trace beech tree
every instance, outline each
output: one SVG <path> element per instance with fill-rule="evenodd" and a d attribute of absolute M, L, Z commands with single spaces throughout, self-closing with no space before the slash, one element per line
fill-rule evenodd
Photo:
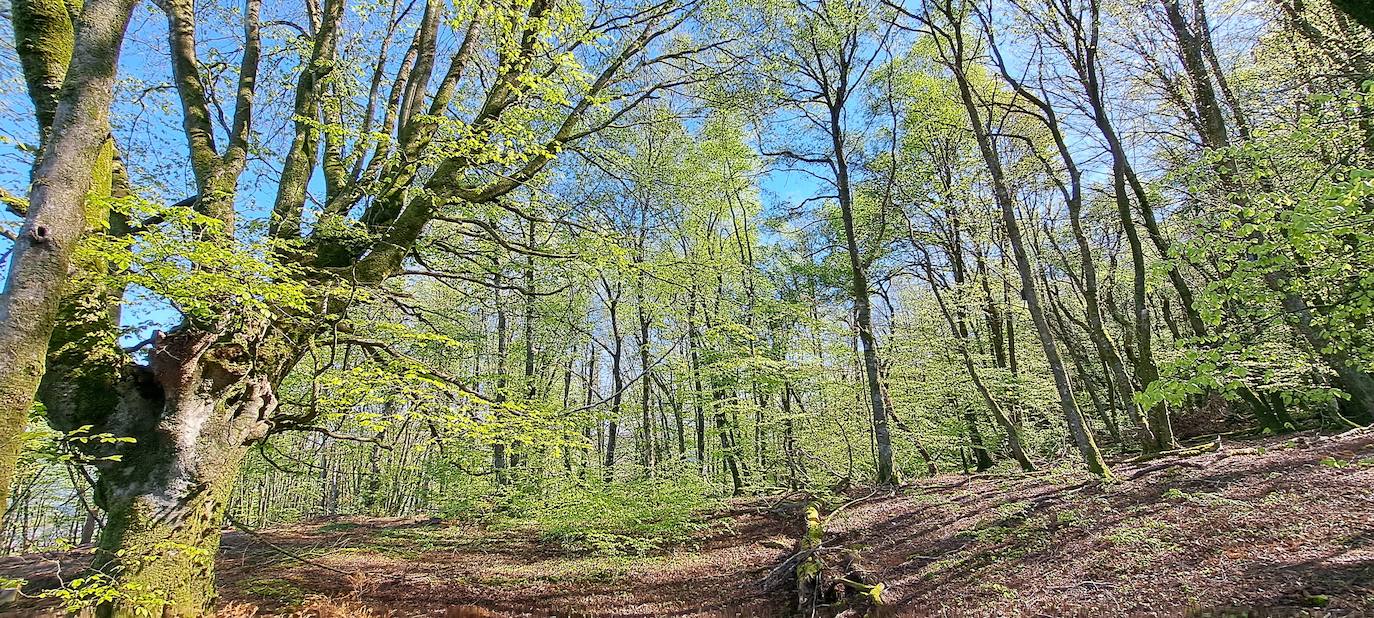
<path fill-rule="evenodd" d="M 0 398 L 0 505 L 8 504 L 9 492 L 34 396 L 45 373 L 49 345 L 72 270 L 91 265 L 74 263 L 79 243 L 87 230 L 107 226 L 109 205 L 116 170 L 115 151 L 109 132 L 109 113 L 120 49 L 135 1 L 94 1 L 76 6 L 47 2 L 16 2 L 10 7 L 16 43 L 40 138 L 27 199 L 6 196 L 7 209 L 25 218 L 9 252 L 9 268 L 0 302 Z"/>
<path fill-rule="evenodd" d="M 98 247 L 123 267 L 111 286 L 141 285 L 175 307 L 182 321 L 131 349 L 107 348 L 98 354 L 112 364 L 90 372 L 74 365 L 50 371 L 40 394 L 53 427 L 129 437 L 134 443 L 93 441 L 86 446 L 99 471 L 98 503 L 109 514 L 94 568 L 124 590 L 157 590 L 169 615 L 202 615 L 213 600 L 212 561 L 226 499 L 247 448 L 274 432 L 310 425 L 312 412 L 282 409 L 278 390 L 303 361 L 318 372 L 323 348 L 360 335 L 349 322 L 362 299 L 404 272 L 407 257 L 431 227 L 494 233 L 480 213 L 533 178 L 562 152 L 669 88 L 694 80 L 690 57 L 723 44 L 717 39 L 698 44 L 678 36 L 700 7 L 673 2 L 589 6 L 534 1 L 470 8 L 426 1 L 416 17 L 394 9 L 385 25 L 389 38 L 362 49 L 340 45 L 358 16 L 341 0 L 306 6 L 305 49 L 295 83 L 290 140 L 281 154 L 280 173 L 265 233 L 258 232 L 240 186 L 255 149 L 264 26 L 261 2 L 250 0 L 241 14 L 238 63 L 229 118 L 221 116 L 220 80 L 206 72 L 196 7 L 186 0 L 160 2 L 169 29 L 166 42 L 196 194 L 170 207 L 135 201 L 128 213 L 147 228 L 131 240 L 113 236 Z M 104 112 L 73 119 L 70 109 L 106 110 L 116 44 L 129 4 L 88 6 L 91 53 L 72 75 L 74 98 L 59 107 L 52 140 L 80 140 L 45 150 L 61 157 L 41 167 L 37 179 L 79 169 L 57 198 L 78 206 L 90 181 L 89 162 L 106 139 Z M 353 50 L 375 56 L 366 96 L 337 69 Z M 70 251 L 85 221 L 67 214 L 59 242 Z M 37 326 L 51 322 L 56 296 L 39 298 L 46 311 L 21 314 Z M 399 63 L 386 61 L 390 46 L 410 26 L 409 43 Z M 29 217 L 47 216 L 45 193 L 38 194 Z M 60 270 L 70 258 L 61 254 L 43 272 Z M 36 278 L 16 269 L 10 281 L 23 284 Z M 324 183 L 322 194 L 310 188 L 318 169 Z M 462 41 L 440 57 L 448 36 Z M 8 298 L 29 299 L 13 283 Z M 117 600 L 113 612 L 133 611 Z"/>
<path fill-rule="evenodd" d="M 0 173 L 9 214 L 0 213 L 9 277 L 0 306 L 0 483 L 15 496 L 0 525 L 12 552 L 45 551 L 98 537 L 91 571 L 46 594 L 105 615 L 202 615 L 214 609 L 214 559 L 222 526 L 271 526 L 324 516 L 469 518 L 510 523 L 575 553 L 650 554 L 691 538 L 727 500 L 806 495 L 842 504 L 924 473 L 1015 475 L 1039 469 L 1106 482 L 1118 466 L 1194 453 L 1224 436 L 1348 430 L 1374 423 L 1374 250 L 1374 36 L 1338 2 L 1125 0 L 684 2 L 680 0 L 304 3 L 159 1 L 130 23 L 132 2 L 96 0 L 84 4 L 13 2 L 14 49 L 0 63 L 26 80 L 0 92 L 0 139 L 0 155 L 26 169 Z"/>
<path fill-rule="evenodd" d="M 970 67 L 979 49 L 979 39 L 966 31 L 967 7 L 948 1 L 931 3 L 921 15 L 911 14 L 934 40 L 941 60 L 952 75 L 958 87 L 959 97 L 968 117 L 968 127 L 974 138 L 987 169 L 995 203 L 998 207 L 1021 285 L 1021 295 L 1031 316 L 1055 382 L 1061 408 L 1072 438 L 1090 471 L 1105 478 L 1111 475 L 1089 426 L 1085 421 L 1078 407 L 1069 373 L 1058 349 L 1037 284 L 1031 253 L 1016 212 L 1016 207 L 1001 154 L 994 139 L 994 127 L 998 122 L 984 111 L 984 106 L 969 76 Z"/>
<path fill-rule="evenodd" d="M 881 483 L 895 483 L 890 422 L 891 410 L 885 392 L 883 372 L 873 317 L 872 283 L 867 272 L 875 258 L 856 222 L 857 199 L 853 136 L 849 124 L 861 103 L 859 94 L 867 77 L 884 48 L 892 26 L 884 23 L 876 8 L 860 2 L 796 3 L 794 14 L 784 18 L 787 44 L 781 57 L 787 74 L 780 79 L 784 106 L 800 115 L 799 123 L 824 138 L 811 147 L 789 144 L 789 148 L 777 153 L 786 160 L 821 167 L 838 208 L 842 237 L 849 267 L 856 328 L 863 355 L 863 369 L 877 450 L 878 477 Z"/>

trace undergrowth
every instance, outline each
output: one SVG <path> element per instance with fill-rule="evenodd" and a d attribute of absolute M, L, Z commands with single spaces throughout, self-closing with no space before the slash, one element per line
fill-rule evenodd
<path fill-rule="evenodd" d="M 541 541 L 555 544 L 566 550 L 589 551 L 602 555 L 646 555 L 689 540 L 697 532 L 707 527 L 704 515 L 722 505 L 712 486 L 693 474 L 642 480 L 608 486 L 545 485 L 539 492 L 515 492 L 509 495 L 503 509 L 504 516 L 492 524 L 498 527 L 531 527 Z"/>

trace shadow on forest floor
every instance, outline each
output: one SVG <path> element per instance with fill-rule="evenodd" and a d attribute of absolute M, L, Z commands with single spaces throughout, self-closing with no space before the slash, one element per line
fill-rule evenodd
<path fill-rule="evenodd" d="M 828 545 L 849 547 L 886 585 L 885 599 L 895 616 L 1184 616 L 1197 618 L 1295 616 L 1374 616 L 1374 433 L 1366 431 L 1326 438 L 1308 435 L 1225 443 L 1218 452 L 1187 458 L 1115 466 L 1119 481 L 1104 484 L 1075 472 L 1048 471 L 1031 474 L 944 475 L 923 479 L 852 504 L 828 523 Z M 758 583 L 792 546 L 801 504 L 772 496 L 737 500 L 690 544 L 651 555 L 607 557 L 565 551 L 513 531 L 431 519 L 342 519 L 273 529 L 258 536 L 227 532 L 219 559 L 219 585 L 227 617 L 286 615 L 325 617 L 663 616 L 684 615 L 755 618 L 789 615 L 786 596 L 763 596 Z M 69 575 L 77 573 L 89 555 L 78 552 L 0 558 L 0 576 L 29 578 L 32 589 L 56 583 L 58 564 Z M 285 557 L 267 542 L 315 563 Z"/>

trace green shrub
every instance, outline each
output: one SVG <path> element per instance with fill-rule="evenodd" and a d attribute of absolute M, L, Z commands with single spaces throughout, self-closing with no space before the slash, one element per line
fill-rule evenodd
<path fill-rule="evenodd" d="M 516 495 L 511 497 L 509 525 L 532 525 L 543 541 L 557 544 L 569 550 L 590 551 L 601 555 L 648 554 L 685 541 L 707 525 L 703 516 L 720 505 L 709 485 L 694 474 L 677 477 L 666 477 L 610 486 L 577 487 L 568 485 L 545 491 L 538 497 Z"/>

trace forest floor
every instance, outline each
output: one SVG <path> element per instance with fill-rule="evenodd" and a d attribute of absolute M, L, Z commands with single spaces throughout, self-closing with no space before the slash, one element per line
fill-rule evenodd
<path fill-rule="evenodd" d="M 1312 434 L 1223 442 L 1219 452 L 1114 465 L 1119 480 L 1108 484 L 1058 471 L 1023 475 L 943 475 L 906 484 L 895 491 L 856 490 L 847 506 L 827 522 L 827 545 L 852 547 L 886 585 L 885 601 L 900 616 L 1374 616 L 1374 432 L 1365 430 L 1332 437 Z M 702 615 L 759 617 L 788 615 L 786 594 L 763 595 L 759 583 L 793 548 L 799 525 L 799 496 L 738 500 L 716 515 L 692 543 L 649 556 L 598 557 L 532 541 L 526 531 L 436 520 L 342 519 L 273 529 L 259 534 L 226 533 L 219 559 L 219 588 L 228 616 L 639 616 Z M 74 575 L 88 551 L 0 558 L 0 576 L 30 578 L 33 586 L 52 585 L 57 568 Z M 286 557 L 278 547 L 310 561 Z"/>

